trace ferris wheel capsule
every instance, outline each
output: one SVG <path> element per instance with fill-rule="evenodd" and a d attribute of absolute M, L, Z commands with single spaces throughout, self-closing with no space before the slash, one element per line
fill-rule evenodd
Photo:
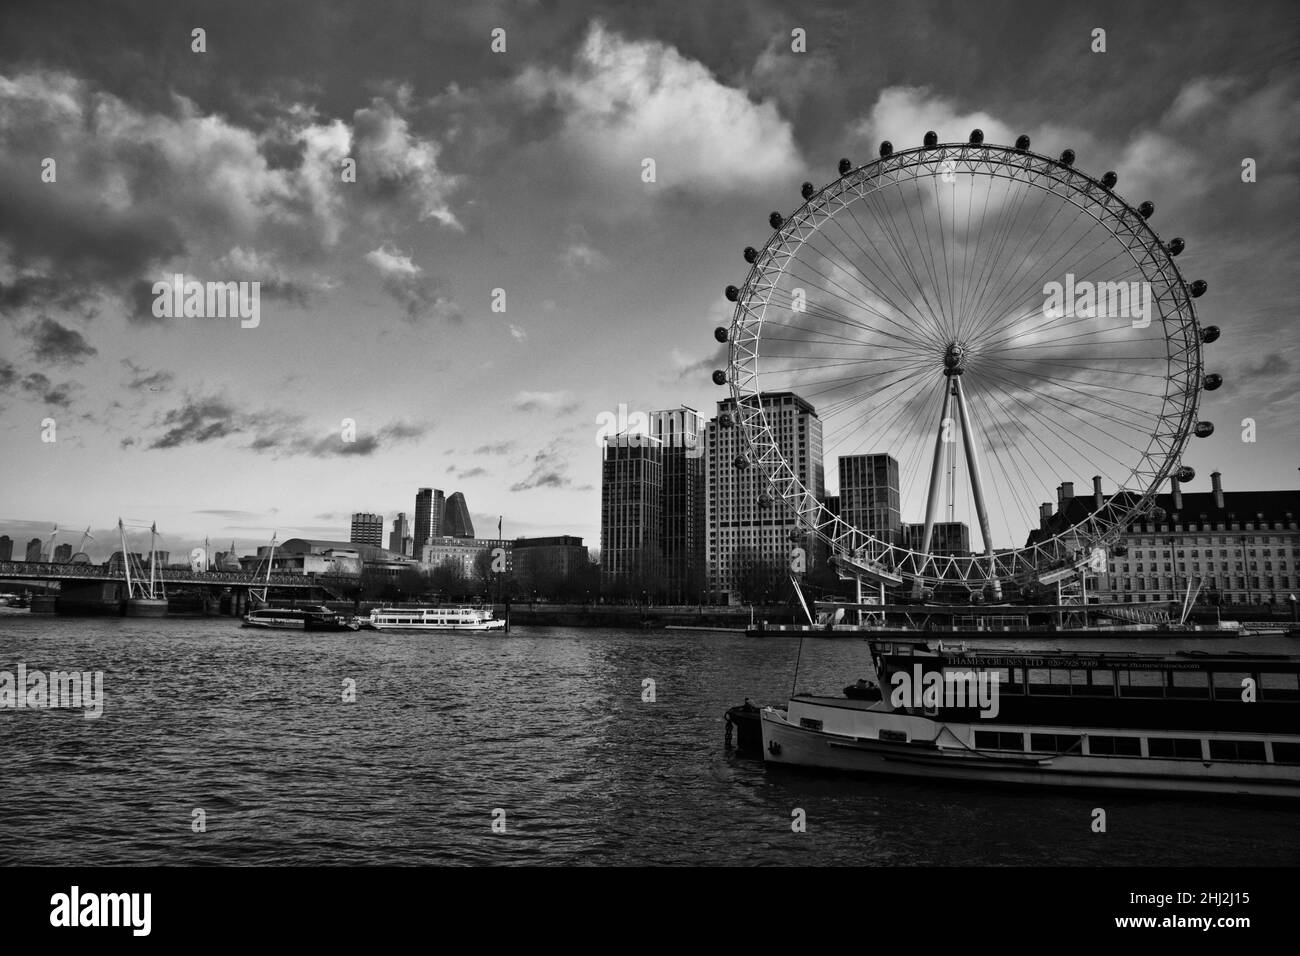
<path fill-rule="evenodd" d="M 882 141 L 879 147 L 879 154 L 881 158 L 886 158 L 892 155 L 893 149 L 892 143 L 887 140 L 886 141 Z"/>
<path fill-rule="evenodd" d="M 1020 151 L 1027 151 L 1030 147 L 1031 141 L 1029 135 L 1021 134 L 1017 139 L 1015 143 L 1015 148 Z"/>
<path fill-rule="evenodd" d="M 923 141 L 925 148 L 931 148 L 937 145 L 938 141 L 937 133 L 933 131 L 927 131 L 924 135 Z"/>
<path fill-rule="evenodd" d="M 1201 341 L 1206 344 L 1213 343 L 1220 337 L 1221 331 L 1219 327 L 1214 325 L 1204 327 L 1201 331 Z"/>
<path fill-rule="evenodd" d="M 721 343 L 726 343 L 728 340 L 728 328 L 721 326 L 715 328 L 714 333 L 715 340 Z"/>
<path fill-rule="evenodd" d="M 979 145 L 983 143 L 984 138 L 984 134 L 982 130 L 977 128 L 970 133 L 969 142 L 972 145 Z"/>
<path fill-rule="evenodd" d="M 1223 380 L 1222 376 L 1217 373 L 1211 373 L 1206 375 L 1202 385 L 1206 390 L 1211 391 L 1217 390 L 1222 384 Z"/>
<path fill-rule="evenodd" d="M 1199 421 L 1194 427 L 1193 432 L 1197 438 L 1206 438 L 1212 435 L 1214 431 L 1214 427 L 1213 423 L 1206 421 Z"/>
<path fill-rule="evenodd" d="M 728 413 L 724 413 L 719 416 L 719 426 L 723 428 L 731 428 L 733 423 L 731 417 Z"/>
<path fill-rule="evenodd" d="M 1138 208 L 1139 214 L 1145 219 L 1149 219 L 1154 214 L 1155 208 L 1154 204 L 1150 201 L 1143 201 Z"/>
<path fill-rule="evenodd" d="M 780 229 L 784 222 L 784 218 L 781 213 L 773 211 L 769 217 L 769 223 L 773 229 Z"/>
<path fill-rule="evenodd" d="M 1180 484 L 1186 484 L 1192 482 L 1195 478 L 1196 474 L 1193 468 L 1184 465 L 1178 468 L 1175 476 Z"/>
<path fill-rule="evenodd" d="M 1066 148 L 1060 155 L 1060 162 L 1066 166 L 1072 166 L 1075 161 L 1075 152 L 1071 149 Z"/>
<path fill-rule="evenodd" d="M 1118 178 L 1116 172 L 1112 171 L 1108 171 L 1103 176 L 1101 180 L 1102 184 L 1108 189 L 1113 189 L 1117 183 Z"/>
<path fill-rule="evenodd" d="M 749 460 L 743 455 L 737 455 L 733 460 L 733 467 L 738 470 L 743 470 L 749 468 Z"/>
<path fill-rule="evenodd" d="M 752 264 L 757 259 L 758 253 L 756 249 L 751 246 L 747 246 L 743 251 L 743 256 L 745 261 Z"/>
<path fill-rule="evenodd" d="M 1178 256 L 1185 248 L 1185 241 L 1179 237 L 1175 237 L 1166 244 L 1166 248 L 1171 256 Z"/>
<path fill-rule="evenodd" d="M 812 198 L 816 191 L 814 185 L 810 182 L 804 182 L 801 187 L 801 194 L 804 199 L 807 200 Z"/>
<path fill-rule="evenodd" d="M 729 285 L 725 287 L 724 294 L 728 300 L 733 302 L 737 300 L 739 293 L 739 288 L 733 285 Z"/>
<path fill-rule="evenodd" d="M 841 158 L 838 164 L 838 168 L 840 176 L 846 175 L 852 168 L 852 162 L 847 158 Z"/>
<path fill-rule="evenodd" d="M 1193 297 L 1200 297 L 1208 290 L 1208 284 L 1205 280 L 1199 279 L 1194 281 L 1190 285 L 1190 292 Z"/>
<path fill-rule="evenodd" d="M 712 380 L 715 385 L 725 385 L 727 381 L 726 373 L 721 370 L 715 370 L 712 374 Z"/>

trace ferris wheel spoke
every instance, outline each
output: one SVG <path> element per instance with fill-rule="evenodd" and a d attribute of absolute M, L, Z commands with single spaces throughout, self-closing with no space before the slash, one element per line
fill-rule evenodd
<path fill-rule="evenodd" d="M 876 257 L 871 256 L 856 238 L 847 231 L 837 217 L 833 217 L 831 221 L 842 234 L 851 241 L 872 265 L 880 270 L 882 277 L 888 280 L 898 294 L 904 301 L 908 301 L 908 296 L 900 286 L 890 278 L 889 272 L 883 264 L 883 256 L 881 261 L 877 261 Z M 878 287 L 873 285 L 879 295 L 900 315 L 908 315 L 908 310 L 898 305 L 894 298 Z M 912 312 L 919 325 L 924 325 L 926 320 L 923 314 L 913 304 L 909 303 Z M 877 252 L 874 241 L 868 236 L 868 240 Z M 865 272 L 854 262 L 855 267 L 865 276 Z M 857 218 L 850 208 L 849 213 L 852 218 Z M 826 241 L 831 241 L 828 235 Z"/>
<path fill-rule="evenodd" d="M 1066 368 L 1111 374 L 1120 370 L 1105 366 L 1094 366 L 1054 361 L 1036 357 L 1022 357 L 1008 356 L 999 359 L 999 362 L 1031 362 L 1039 366 Z M 1149 396 L 1153 393 L 1100 384 L 1091 379 L 1067 379 L 1073 381 L 1098 387 L 1115 388 L 1135 394 Z M 1124 370 L 1122 374 L 1126 377 L 1139 377 L 1155 379 L 1163 383 L 1167 381 L 1167 376 L 1128 370 Z M 1140 357 L 1126 356 L 1106 360 L 1146 361 L 1150 362 L 1165 361 L 1165 356 Z"/>
<path fill-rule="evenodd" d="M 1054 270 L 1058 270 L 1062 261 L 1072 250 L 1073 246 L 1040 273 L 1032 283 L 1026 284 L 1026 291 L 1021 299 L 1008 307 L 1006 312 L 1015 312 L 1036 299 L 1040 300 L 1039 305 L 1020 317 L 1009 321 L 994 329 L 991 334 L 996 336 L 1005 332 L 1021 321 L 1044 310 L 1046 304 L 1041 291 L 1042 280 Z M 1101 269 L 1126 256 L 1122 250 L 1086 272 L 1080 278 L 1089 280 Z M 1133 274 L 1135 270 L 1128 269 L 1108 281 L 1117 281 Z M 991 311 L 991 316 L 998 316 L 998 311 Z"/>
<path fill-rule="evenodd" d="M 1017 203 L 1017 208 L 988 271 L 988 277 L 983 286 L 985 290 L 992 288 L 998 291 L 992 296 L 981 294 L 985 304 L 984 309 L 976 309 L 977 315 L 970 320 L 969 325 L 973 328 L 982 318 L 983 312 L 992 307 L 989 300 L 995 301 L 1007 292 L 1008 280 L 1005 276 L 1007 264 L 1024 241 L 1033 236 L 1035 230 L 1027 229 L 1020 230 L 1021 235 L 1010 255 L 1005 254 L 1006 246 L 1010 236 L 1015 233 L 1017 224 L 1025 204 L 1024 199 L 1028 194 L 1028 189 L 1022 188 L 1020 192 L 1021 202 Z M 1039 214 L 1048 194 L 1042 191 L 1038 203 L 1030 217 L 1031 221 Z"/>
<path fill-rule="evenodd" d="M 1022 428 L 1020 433 L 1027 439 L 1024 443 L 1037 455 L 1047 474 L 1069 474 L 1074 467 L 1059 451 L 1031 430 Z M 972 391 L 983 394 L 1002 412 L 1001 420 L 1009 422 L 1020 420 L 1007 407 L 994 389 L 978 385 Z M 1010 442 L 1009 447 L 1019 454 L 1027 472 L 1033 474 L 1034 467 L 1017 442 Z M 1110 473 L 1094 458 L 1090 463 L 1108 480 L 1116 484 Z M 1021 486 L 1026 492 L 1044 488 L 1041 482 L 1026 481 Z M 1040 414 L 1039 419 L 1055 432 L 1055 423 Z M 1031 519 L 1028 523 L 1030 528 L 1036 524 L 1031 513 Z M 1035 410 L 1026 406 L 1025 411 L 1037 414 Z M 1009 399 L 1016 400 L 1012 394 Z M 1048 455 L 1055 459 L 1050 461 Z"/>
<path fill-rule="evenodd" d="M 1048 403 L 1088 428 L 1101 433 L 1122 443 L 1132 450 L 1141 453 L 1142 449 L 1113 434 L 1105 431 L 1098 425 L 1095 406 L 1091 406 L 1061 398 L 1031 384 L 1015 382 L 984 372 L 990 379 L 1004 384 L 1013 389 L 1030 393 L 1044 402 Z M 1140 434 L 1147 430 L 1142 423 L 1111 416 L 1105 420 L 1111 425 L 1121 425 Z M 1084 393 L 1078 393 L 1094 402 L 1113 406 L 1129 412 L 1132 408 L 1113 401 L 1089 396 Z M 1091 413 L 1091 417 L 1083 417 L 1077 413 L 1081 411 Z M 1079 392 L 1067 386 L 1063 386 L 1066 390 Z M 1078 433 L 1074 433 L 1074 437 L 1081 438 Z"/>
<path fill-rule="evenodd" d="M 923 344 L 921 340 L 914 339 L 914 332 L 896 320 L 885 315 L 870 305 L 854 296 L 847 290 L 798 256 L 792 256 L 800 265 L 813 271 L 828 283 L 846 294 L 839 295 L 829 290 L 822 290 L 834 298 L 877 317 L 898 329 L 905 340 L 917 344 Z M 816 286 L 816 283 L 790 269 L 787 274 L 806 284 Z"/>
<path fill-rule="evenodd" d="M 939 264 L 930 230 L 929 217 L 924 214 L 925 199 L 922 193 L 920 178 L 913 179 L 913 186 L 916 197 L 916 205 L 920 207 L 922 215 L 919 216 L 925 236 L 923 247 L 920 236 L 916 229 L 910 205 L 904 208 L 924 264 L 928 272 L 939 314 L 949 339 L 956 335 L 956 320 L 944 303 L 943 294 L 944 284 L 939 275 Z"/>
<path fill-rule="evenodd" d="M 976 283 L 972 295 L 974 303 L 982 301 L 997 265 L 1000 260 L 1007 241 L 1019 220 L 1019 216 L 1028 195 L 1027 190 L 1020 190 L 1011 203 L 1015 211 L 1002 210 L 999 221 L 995 224 L 993 237 L 989 248 L 986 252 L 985 263 L 979 266 Z"/>
<path fill-rule="evenodd" d="M 976 276 L 976 266 L 980 261 L 980 248 L 984 233 L 984 229 L 988 216 L 988 209 L 993 187 L 996 177 L 988 176 L 986 180 L 986 193 L 980 219 L 974 247 L 971 254 L 966 273 L 963 278 L 963 289 L 961 306 L 963 315 L 969 311 L 972 305 Z M 972 197 L 975 189 L 971 189 Z M 969 219 L 967 232 L 969 235 Z"/>
<path fill-rule="evenodd" d="M 888 203 L 878 203 L 873 195 L 866 200 L 875 214 L 884 235 L 891 246 L 903 269 L 908 276 L 929 313 L 930 321 L 935 331 L 936 341 L 942 341 L 947 335 L 941 316 L 926 291 L 925 285 L 917 272 L 913 257 L 907 253 L 905 240 L 892 210 L 888 208 Z M 850 205 L 850 212 L 857 221 L 856 214 Z"/>
<path fill-rule="evenodd" d="M 876 333 L 880 331 L 874 326 L 860 320 L 853 319 L 848 315 L 821 304 L 804 304 L 802 309 L 796 310 L 788 293 L 774 289 L 771 296 L 772 300 L 779 300 L 780 296 L 785 296 L 785 302 L 777 301 L 777 305 L 793 315 L 800 314 L 839 324 L 865 332 Z M 908 337 L 900 337 L 905 342 L 918 349 L 926 348 L 927 344 Z M 811 328 L 807 325 L 785 323 L 786 327 L 794 329 Z M 856 309 L 862 308 L 852 302 L 847 302 Z"/>
<path fill-rule="evenodd" d="M 1057 388 L 1075 393 L 1090 403 L 1099 403 L 1124 412 L 1136 414 L 1139 420 L 1135 422 L 1113 415 L 1106 420 L 1110 423 L 1126 425 L 1141 432 L 1149 428 L 1154 414 L 1153 410 L 1121 402 L 1116 399 L 1086 392 L 1072 384 L 1066 384 L 1073 381 L 1054 374 L 1051 378 L 1051 385 Z M 1052 395 L 1029 381 L 1015 383 L 1023 389 L 1045 396 Z M 1005 372 L 1016 374 L 1018 370 L 1013 370 L 995 363 L 988 363 Z M 1102 388 L 1108 393 L 1116 390 L 1108 386 L 1089 383 L 1093 388 Z M 1073 404 L 1056 394 L 1053 398 L 1057 401 Z"/>
<path fill-rule="evenodd" d="M 1032 429 L 1025 429 L 1023 433 L 1031 446 L 1037 450 L 1041 458 L 1048 467 L 1049 474 L 1055 469 L 1063 469 L 1068 473 L 1074 466 L 1062 456 L 1060 452 Z M 1059 431 L 1060 424 L 1037 409 L 1026 403 L 1012 392 L 1007 391 L 1007 399 L 1020 407 L 1024 413 L 1045 426 L 1048 433 L 1053 434 Z M 1071 441 L 1079 441 L 1091 448 L 1103 459 L 1108 459 L 1123 466 L 1124 462 L 1111 452 L 1101 448 L 1086 438 L 1076 433 L 1071 433 Z M 1109 477 L 1099 459 L 1090 457 L 1089 462 L 1092 467 L 1102 471 Z M 1057 460 L 1053 464 L 1043 455 L 1044 450 L 1049 453 Z M 1005 409 L 1001 402 L 995 399 L 996 404 Z M 1014 416 L 1007 420 L 1017 420 Z"/>
<path fill-rule="evenodd" d="M 1061 232 L 1044 249 L 1031 244 L 1026 249 L 1020 261 L 1012 272 L 1001 279 L 993 286 L 997 290 L 977 311 L 972 321 L 970 334 L 972 338 L 982 334 L 990 324 L 996 322 L 998 316 L 1008 311 L 1014 311 L 1023 306 L 1016 300 L 1021 290 L 1037 288 L 1021 280 L 1021 274 L 1031 255 L 1037 253 L 1031 264 L 1031 269 L 1050 255 L 1053 247 L 1066 236 L 1068 232 Z M 1053 262 L 1058 263 L 1071 253 L 1088 234 L 1084 233 L 1067 248 L 1061 252 Z M 1064 208 L 1064 203 L 1056 211 L 1044 230 L 1048 231 Z"/>
<path fill-rule="evenodd" d="M 832 429 L 831 433 L 834 437 L 856 424 L 856 420 L 880 415 L 886 408 L 907 396 L 923 394 L 922 390 L 926 382 L 925 378 L 918 376 L 911 376 L 912 384 L 879 405 L 863 412 L 858 417 Z M 859 443 L 859 448 L 869 440 L 876 441 L 882 435 L 887 433 L 889 429 L 906 410 L 910 397 L 899 408 L 894 415 L 882 425 L 877 426 L 876 430 L 863 438 Z M 838 447 L 842 442 L 838 439 L 829 447 Z"/>

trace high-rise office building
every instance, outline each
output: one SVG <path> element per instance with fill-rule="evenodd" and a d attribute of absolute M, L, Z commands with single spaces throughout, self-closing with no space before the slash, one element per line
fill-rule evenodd
<path fill-rule="evenodd" d="M 382 514 L 366 513 L 353 513 L 351 517 L 351 530 L 349 539 L 352 544 L 370 544 L 379 547 L 383 547 L 383 518 Z"/>
<path fill-rule="evenodd" d="M 454 492 L 446 501 L 441 531 L 441 536 L 471 538 L 475 536 L 472 522 L 464 495 L 460 492 Z"/>
<path fill-rule="evenodd" d="M 420 555 L 424 546 L 433 538 L 442 536 L 442 524 L 445 506 L 444 494 L 440 489 L 420 488 L 417 494 L 415 508 L 414 553 Z"/>
<path fill-rule="evenodd" d="M 663 498 L 663 451 L 659 440 L 644 434 L 620 434 L 607 438 L 602 449 L 601 522 L 601 581 L 616 597 L 621 589 L 629 596 L 640 597 L 640 592 L 654 593 L 661 590 L 662 544 L 661 510 Z"/>
<path fill-rule="evenodd" d="M 968 556 L 971 552 L 971 547 L 969 527 L 963 522 L 937 522 L 933 525 L 929 553 L 938 556 Z M 924 523 L 905 523 L 902 530 L 902 545 L 913 551 L 921 551 L 924 537 Z"/>
<path fill-rule="evenodd" d="M 411 534 L 406 514 L 402 511 L 393 521 L 389 541 L 388 550 L 401 555 L 412 556 L 410 548 Z"/>
<path fill-rule="evenodd" d="M 38 538 L 33 538 L 28 543 L 26 547 L 25 560 L 29 562 L 40 562 L 42 559 L 42 541 Z"/>
<path fill-rule="evenodd" d="M 902 544 L 901 499 L 899 485 L 899 463 L 889 454 L 864 454 L 838 457 L 839 498 L 839 514 L 842 520 L 851 526 L 880 540 L 893 544 Z"/>
<path fill-rule="evenodd" d="M 731 397 L 718 402 L 716 417 L 708 423 L 705 442 L 706 534 L 707 591 L 715 602 L 729 603 L 774 597 L 785 581 L 794 547 L 804 547 L 806 568 L 810 570 L 822 559 L 820 544 L 806 533 L 795 514 L 787 510 L 780 499 L 774 498 L 766 480 L 757 466 L 736 467 L 737 457 L 747 456 L 748 448 L 736 419 L 737 406 Z M 760 399 L 765 417 L 774 434 L 778 449 L 808 492 L 820 501 L 824 496 L 824 472 L 821 423 L 813 406 L 792 392 L 763 393 Z"/>
<path fill-rule="evenodd" d="M 13 550 L 13 541 L 7 534 L 0 537 L 0 561 L 7 561 L 12 560 Z"/>
<path fill-rule="evenodd" d="M 71 561 L 72 553 L 72 545 L 69 543 L 60 543 L 54 550 L 54 561 L 60 563 L 66 563 Z"/>
<path fill-rule="evenodd" d="M 705 531 L 704 496 L 704 458 L 705 422 L 696 410 L 683 406 L 678 409 L 651 412 L 649 416 L 650 435 L 658 441 L 662 450 L 662 497 L 660 509 L 663 589 L 668 600 L 677 603 L 689 603 L 700 600 L 704 585 L 704 553 Z"/>

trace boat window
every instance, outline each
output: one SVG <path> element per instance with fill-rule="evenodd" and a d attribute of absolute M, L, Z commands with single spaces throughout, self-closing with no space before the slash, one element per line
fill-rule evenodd
<path fill-rule="evenodd" d="M 1064 669 L 1029 669 L 1029 693 L 1037 695 L 1068 695 L 1070 690 L 1069 679 L 1069 671 Z"/>
<path fill-rule="evenodd" d="M 1273 762 L 1280 764 L 1300 765 L 1300 743 L 1292 742 L 1273 742 L 1271 746 L 1273 754 Z"/>
<path fill-rule="evenodd" d="M 1201 671 L 1174 670 L 1169 673 L 1170 681 L 1168 692 L 1169 697 L 1208 699 L 1209 695 L 1209 686 L 1208 673 Z"/>
<path fill-rule="evenodd" d="M 1218 740 L 1212 738 L 1209 742 L 1210 756 L 1212 760 L 1266 761 L 1264 741 Z"/>
<path fill-rule="evenodd" d="M 823 727 L 823 720 L 804 717 L 800 719 L 800 727 L 816 731 L 821 731 Z"/>
<path fill-rule="evenodd" d="M 1025 675 L 1024 667 L 1013 667 L 1011 670 L 1011 685 L 1007 690 L 1017 693 L 1024 693 Z"/>
<path fill-rule="evenodd" d="M 1164 691 L 1163 672 L 1159 670 L 1125 670 L 1118 673 L 1120 695 L 1126 697 L 1164 697 Z"/>
<path fill-rule="evenodd" d="M 1141 742 L 1139 737 L 1099 735 L 1089 735 L 1087 739 L 1090 754 L 1094 755 L 1117 756 L 1141 756 Z"/>
<path fill-rule="evenodd" d="M 1088 675 L 1090 683 L 1083 685 L 1076 685 L 1072 687 L 1073 694 L 1080 696 L 1097 696 L 1108 697 L 1114 695 L 1115 677 L 1114 671 L 1109 669 L 1096 669 L 1084 672 Z"/>
<path fill-rule="evenodd" d="M 1272 700 L 1293 700 L 1300 699 L 1300 676 L 1292 672 L 1262 672 L 1260 676 L 1259 695 L 1261 699 Z"/>
<path fill-rule="evenodd" d="M 1077 735 L 1045 734 L 1030 734 L 1030 750 L 1054 753 L 1064 753 L 1072 751 L 1079 752 L 1081 744 L 1081 737 Z"/>
<path fill-rule="evenodd" d="M 1239 672 L 1219 671 L 1213 673 L 1212 678 L 1215 700 L 1235 700 L 1240 701 L 1243 689 L 1243 681 L 1253 676 L 1248 672 Z"/>
<path fill-rule="evenodd" d="M 1157 757 L 1187 759 L 1203 759 L 1201 741 L 1197 739 L 1151 737 L 1148 741 L 1148 753 L 1150 757 Z"/>
<path fill-rule="evenodd" d="M 1023 734 L 1019 732 L 975 731 L 975 744 L 977 749 L 990 750 L 1001 750 L 1023 752 L 1024 747 Z"/>
<path fill-rule="evenodd" d="M 988 668 L 986 672 L 990 675 L 996 675 L 997 691 L 999 694 L 1003 692 L 1007 689 L 1010 682 L 1010 669 L 1003 667 L 996 667 L 992 668 Z M 994 677 L 990 676 L 989 680 L 992 681 Z"/>

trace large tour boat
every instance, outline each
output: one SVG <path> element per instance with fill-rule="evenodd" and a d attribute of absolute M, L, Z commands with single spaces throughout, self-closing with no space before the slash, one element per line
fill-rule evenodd
<path fill-rule="evenodd" d="M 929 642 L 871 642 L 877 685 L 860 682 L 842 697 L 795 694 L 784 711 L 769 706 L 760 712 L 764 761 L 771 764 L 922 777 L 1004 783 L 1300 797 L 1300 656 L 1190 651 L 1161 655 L 1117 652 L 981 650 Z"/>
<path fill-rule="evenodd" d="M 505 629 L 506 621 L 495 617 L 492 609 L 454 606 L 441 607 L 399 608 L 378 608 L 372 611 L 368 625 L 379 630 L 462 631 L 487 631 Z"/>
<path fill-rule="evenodd" d="M 359 626 L 345 617 L 323 606 L 305 605 L 296 607 L 267 607 L 254 610 L 243 616 L 243 627 L 286 630 L 329 631 L 359 630 Z"/>

